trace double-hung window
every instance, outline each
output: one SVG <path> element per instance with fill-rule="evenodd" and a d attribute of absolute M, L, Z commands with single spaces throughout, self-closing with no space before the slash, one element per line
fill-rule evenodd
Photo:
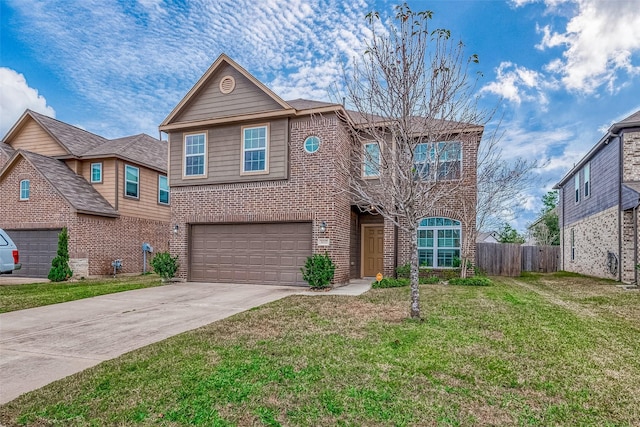
<path fill-rule="evenodd" d="M 370 143 L 366 143 L 362 146 L 364 150 L 363 175 L 365 178 L 372 177 L 378 177 L 380 174 L 380 161 L 381 161 L 379 144 L 376 142 L 372 142 Z"/>
<path fill-rule="evenodd" d="M 584 197 L 586 198 L 590 196 L 590 163 L 587 163 L 584 167 Z"/>
<path fill-rule="evenodd" d="M 27 178 L 26 180 L 21 180 L 20 183 L 20 200 L 28 200 L 30 197 L 30 182 Z"/>
<path fill-rule="evenodd" d="M 414 152 L 414 167 L 416 176 L 423 180 L 444 179 L 460 179 L 462 162 L 461 153 L 461 145 L 459 141 L 447 141 L 449 142 L 427 143 L 421 143 L 417 144 Z M 437 177 L 435 174 L 437 170 Z"/>
<path fill-rule="evenodd" d="M 244 127 L 242 130 L 242 173 L 266 173 L 268 170 L 268 126 L 266 125 L 251 127 Z"/>
<path fill-rule="evenodd" d="M 436 217 L 434 218 L 426 218 L 421 221 L 418 228 L 418 255 L 420 266 L 434 268 L 447 268 L 458 267 L 460 262 L 461 234 L 461 222 L 447 218 Z"/>
<path fill-rule="evenodd" d="M 135 198 L 139 198 L 139 168 L 129 165 L 125 165 L 125 196 Z"/>
<path fill-rule="evenodd" d="M 102 168 L 103 164 L 101 163 L 91 163 L 91 183 L 101 183 L 103 179 L 102 176 Z"/>
<path fill-rule="evenodd" d="M 579 173 L 576 173 L 574 177 L 575 200 L 576 205 L 580 200 L 580 186 Z"/>
<path fill-rule="evenodd" d="M 206 151 L 207 145 L 205 133 L 198 133 L 196 134 L 189 134 L 185 135 L 184 146 L 184 177 L 206 176 Z"/>
<path fill-rule="evenodd" d="M 158 202 L 161 204 L 169 204 L 169 188 L 167 176 L 163 175 L 159 175 L 158 188 Z"/>

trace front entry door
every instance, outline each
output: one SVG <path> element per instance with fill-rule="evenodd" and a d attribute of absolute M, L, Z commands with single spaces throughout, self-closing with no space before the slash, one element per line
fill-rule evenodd
<path fill-rule="evenodd" d="M 379 273 L 383 273 L 383 254 L 384 232 L 384 226 L 380 225 L 373 226 L 365 225 L 364 224 L 362 232 L 362 273 L 363 277 L 374 277 Z"/>

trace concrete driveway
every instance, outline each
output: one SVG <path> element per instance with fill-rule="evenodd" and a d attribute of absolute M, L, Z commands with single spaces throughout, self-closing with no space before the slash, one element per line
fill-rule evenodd
<path fill-rule="evenodd" d="M 181 283 L 158 287 L 135 290 L 53 305 L 0 314 L 0 403 L 6 403 L 22 394 L 130 351 L 266 303 L 303 291 L 304 289 L 294 287 L 227 284 Z"/>

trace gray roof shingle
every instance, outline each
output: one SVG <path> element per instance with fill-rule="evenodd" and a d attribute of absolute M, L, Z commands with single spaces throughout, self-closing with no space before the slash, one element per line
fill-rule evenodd
<path fill-rule="evenodd" d="M 165 172 L 167 168 L 168 145 L 166 141 L 161 141 L 145 134 L 137 134 L 139 135 L 130 136 L 117 139 L 109 140 L 99 146 L 92 149 L 84 153 L 83 157 L 97 157 L 118 156 L 153 168 Z"/>
<path fill-rule="evenodd" d="M 21 155 L 29 161 L 60 193 L 70 204 L 70 205 L 80 213 L 87 213 L 115 217 L 119 216 L 118 212 L 81 176 L 77 175 L 60 160 L 27 151 L 19 150 L 16 155 Z"/>
<path fill-rule="evenodd" d="M 86 151 L 91 149 L 108 141 L 107 139 L 100 136 L 52 118 L 36 112 L 29 110 L 31 116 L 56 139 L 60 142 L 63 146 L 71 155 L 79 157 L 83 155 Z"/>

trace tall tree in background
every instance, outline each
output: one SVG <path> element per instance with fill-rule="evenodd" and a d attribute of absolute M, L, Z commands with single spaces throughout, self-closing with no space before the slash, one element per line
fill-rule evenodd
<path fill-rule="evenodd" d="M 560 245 L 560 234 L 559 221 L 557 209 L 558 199 L 558 191 L 550 191 L 542 197 L 543 206 L 541 210 L 539 219 L 530 226 L 531 233 L 538 245 Z"/>
<path fill-rule="evenodd" d="M 383 20 L 376 11 L 365 16 L 371 33 L 363 57 L 356 59 L 352 74 L 347 79 L 347 101 L 357 112 L 349 117 L 355 124 L 353 151 L 349 163 L 344 165 L 344 172 L 353 177 L 349 189 L 361 211 L 379 214 L 402 230 L 410 240 L 411 290 L 410 316 L 420 319 L 421 311 L 419 297 L 419 263 L 417 243 L 417 230 L 420 219 L 436 214 L 438 208 L 446 207 L 462 190 L 460 175 L 466 173 L 475 173 L 475 159 L 468 163 L 470 170 L 461 170 L 461 144 L 478 144 L 484 124 L 488 118 L 486 112 L 479 110 L 474 92 L 476 81 L 468 76 L 470 65 L 478 61 L 477 56 L 465 56 L 463 44 L 452 41 L 448 30 L 429 28 L 432 11 L 413 12 L 406 3 L 395 8 L 395 17 Z M 465 196 L 475 206 L 475 189 Z"/>
<path fill-rule="evenodd" d="M 508 223 L 504 223 L 498 231 L 498 241 L 501 243 L 525 243 L 525 238 L 521 234 Z"/>

